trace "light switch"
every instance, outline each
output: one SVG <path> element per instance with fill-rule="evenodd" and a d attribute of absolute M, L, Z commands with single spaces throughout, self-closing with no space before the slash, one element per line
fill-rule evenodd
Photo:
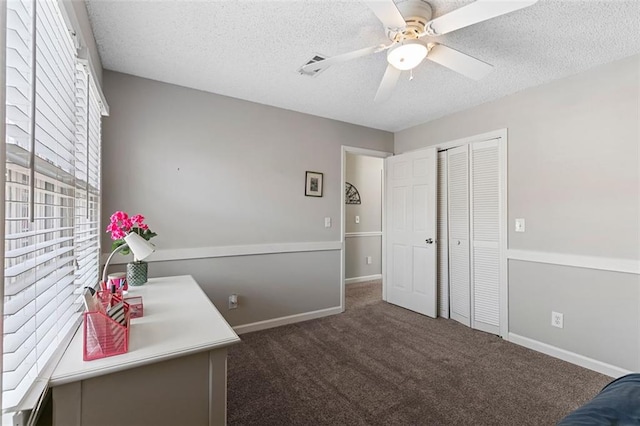
<path fill-rule="evenodd" d="M 329 217 L 325 217 L 325 228 L 330 228 L 331 226 L 331 218 Z"/>
<path fill-rule="evenodd" d="M 355 223 L 358 224 L 360 223 L 360 218 L 357 214 L 355 217 Z"/>
<path fill-rule="evenodd" d="M 515 219 L 515 232 L 525 232 L 525 219 L 523 218 L 519 218 Z"/>

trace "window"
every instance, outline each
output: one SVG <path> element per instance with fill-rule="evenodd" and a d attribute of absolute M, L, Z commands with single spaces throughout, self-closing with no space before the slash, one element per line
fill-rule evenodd
<path fill-rule="evenodd" d="M 5 240 L 4 357 L 2 382 L 4 410 L 18 406 L 79 322 L 81 287 L 97 284 L 99 275 L 100 127 L 102 103 L 90 75 L 78 59 L 75 41 L 68 29 L 57 1 L 7 0 L 6 73 L 6 153 Z"/>

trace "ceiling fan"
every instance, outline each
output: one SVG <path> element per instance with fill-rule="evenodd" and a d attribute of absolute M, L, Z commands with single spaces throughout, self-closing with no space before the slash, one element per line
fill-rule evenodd
<path fill-rule="evenodd" d="M 375 97 L 376 102 L 382 101 L 390 97 L 402 72 L 416 68 L 425 58 L 451 69 L 469 78 L 479 80 L 492 70 L 493 66 L 449 47 L 435 42 L 424 43 L 420 38 L 427 37 L 435 37 L 533 5 L 539 0 L 479 0 L 432 20 L 432 11 L 429 4 L 421 0 L 409 0 L 396 5 L 393 0 L 363 0 L 384 25 L 390 43 L 369 47 L 308 63 L 299 69 L 300 74 L 315 74 L 329 66 L 379 52 L 387 51 L 387 67 Z"/>

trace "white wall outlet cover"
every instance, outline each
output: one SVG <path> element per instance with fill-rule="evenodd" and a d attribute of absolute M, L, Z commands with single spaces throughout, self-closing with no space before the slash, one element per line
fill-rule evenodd
<path fill-rule="evenodd" d="M 366 259 L 366 264 L 372 264 L 372 258 L 371 256 L 367 256 Z"/>
<path fill-rule="evenodd" d="M 331 227 L 331 218 L 329 217 L 325 217 L 325 227 L 327 228 Z"/>
<path fill-rule="evenodd" d="M 552 326 L 560 328 L 563 328 L 563 314 L 561 313 L 556 312 L 552 312 L 551 323 Z"/>
<path fill-rule="evenodd" d="M 515 219 L 515 232 L 525 232 L 525 219 L 523 218 L 519 218 Z"/>
<path fill-rule="evenodd" d="M 355 223 L 358 224 L 360 223 L 360 218 L 357 214 L 355 217 Z"/>
<path fill-rule="evenodd" d="M 237 308 L 238 304 L 238 298 L 237 294 L 233 294 L 229 296 L 229 309 L 233 309 Z"/>

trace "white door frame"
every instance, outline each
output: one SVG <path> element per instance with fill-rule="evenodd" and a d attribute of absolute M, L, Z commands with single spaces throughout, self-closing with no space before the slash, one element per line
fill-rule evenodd
<path fill-rule="evenodd" d="M 341 247 L 341 255 L 340 272 L 341 276 L 340 285 L 340 308 L 343 313 L 345 310 L 345 258 L 346 249 L 345 242 L 346 220 L 345 192 L 346 180 L 346 157 L 347 153 L 372 157 L 383 158 L 383 159 L 394 155 L 390 152 L 374 150 L 342 145 L 341 160 L 341 210 L 341 233 L 340 237 Z M 382 257 L 381 261 L 382 265 L 383 289 L 383 300 L 386 300 L 386 290 L 385 286 L 386 256 L 384 245 L 386 240 L 385 221 L 385 200 L 384 183 L 382 186 L 382 225 L 382 251 L 381 249 Z M 383 162 L 383 177 L 385 171 Z"/>
<path fill-rule="evenodd" d="M 410 151 L 414 151 L 428 147 L 435 147 L 438 151 L 479 142 L 487 141 L 495 139 L 499 139 L 499 170 L 500 196 L 503 201 L 500 213 L 500 271 L 500 335 L 503 339 L 508 340 L 508 333 L 509 329 L 508 324 L 508 282 L 507 259 L 508 231 L 508 224 L 507 207 L 508 203 L 507 194 L 507 166 L 508 132 L 506 127 L 485 133 L 419 148 Z"/>

